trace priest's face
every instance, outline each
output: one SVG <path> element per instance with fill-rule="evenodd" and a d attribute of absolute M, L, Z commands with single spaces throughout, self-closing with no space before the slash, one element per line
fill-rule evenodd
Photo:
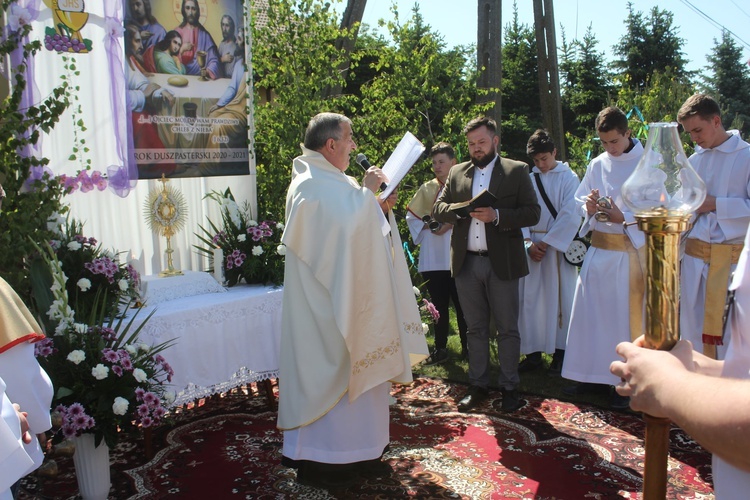
<path fill-rule="evenodd" d="M 469 153 L 473 164 L 479 167 L 483 167 L 487 165 L 494 159 L 497 154 L 497 148 L 499 144 L 499 137 L 484 125 L 480 127 L 470 131 L 466 134 L 467 138 Z"/>
<path fill-rule="evenodd" d="M 330 158 L 328 158 L 329 162 L 343 172 L 348 168 L 352 152 L 357 148 L 356 144 L 353 139 L 353 134 L 351 124 L 347 122 L 342 122 L 340 125 L 340 139 L 331 139 L 333 142 L 330 147 Z"/>

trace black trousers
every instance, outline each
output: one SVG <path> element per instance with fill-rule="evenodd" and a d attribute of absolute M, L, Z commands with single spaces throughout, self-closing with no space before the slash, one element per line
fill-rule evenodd
<path fill-rule="evenodd" d="M 445 349 L 447 345 L 447 341 L 449 330 L 449 309 L 451 298 L 456 312 L 457 322 L 462 346 L 466 346 L 466 339 L 467 325 L 460 304 L 455 281 L 451 276 L 450 271 L 447 270 L 443 271 L 429 271 L 421 273 L 426 282 L 426 286 L 431 299 L 436 308 L 440 314 L 440 318 L 435 326 L 435 349 Z"/>

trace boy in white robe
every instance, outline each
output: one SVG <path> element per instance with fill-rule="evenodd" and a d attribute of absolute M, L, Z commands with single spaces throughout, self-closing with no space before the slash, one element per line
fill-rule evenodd
<path fill-rule="evenodd" d="M 297 481 L 303 484 L 327 488 L 349 486 L 359 475 L 386 474 L 391 470 L 380 458 L 389 441 L 389 381 L 407 383 L 412 381 L 411 366 L 427 357 L 427 348 L 409 276 L 392 253 L 393 247 L 387 236 L 392 230 L 373 194 L 386 179 L 381 170 L 373 167 L 366 172 L 362 187 L 344 173 L 355 148 L 350 119 L 338 114 L 322 113 L 311 119 L 306 132 L 302 155 L 294 159 L 292 181 L 287 196 L 286 223 L 282 241 L 287 247 L 285 273 L 280 360 L 278 427 L 284 431 L 283 464 L 298 469 Z"/>
<path fill-rule="evenodd" d="M 625 114 L 617 108 L 609 107 L 599 113 L 595 123 L 597 133 L 606 151 L 591 161 L 575 195 L 580 213 L 585 218 L 578 234 L 583 235 L 592 230 L 591 244 L 577 280 L 562 372 L 562 377 L 584 383 L 563 388 L 564 394 L 573 395 L 588 391 L 611 390 L 611 407 L 619 409 L 627 408 L 629 402 L 608 387 L 619 381 L 609 371 L 611 354 L 618 343 L 637 338 L 643 330 L 643 275 L 638 251 L 645 243 L 644 235 L 635 224 L 624 227 L 622 222 L 635 222 L 634 214 L 628 211 L 621 197 L 620 188 L 635 169 L 644 150 L 639 141 L 632 139 Z M 597 200 L 608 196 L 612 208 L 598 207 Z"/>
<path fill-rule="evenodd" d="M 542 352 L 555 354 L 549 368 L 550 373 L 559 374 L 562 367 L 578 268 L 565 260 L 564 253 L 577 233 L 581 220 L 574 195 L 580 183 L 578 177 L 567 164 L 556 160 L 556 148 L 552 139 L 545 130 L 537 130 L 527 141 L 527 154 L 535 162 L 532 171 L 533 184 L 541 207 L 541 219 L 535 226 L 523 229 L 529 260 L 529 274 L 520 280 L 521 311 L 519 317 L 519 330 L 521 334 L 521 351 L 526 357 L 519 365 L 519 372 L 529 371 L 542 366 Z M 540 182 L 556 214 L 552 215 L 540 192 Z"/>
<path fill-rule="evenodd" d="M 406 221 L 414 244 L 420 246 L 418 261 L 418 270 L 425 281 L 430 297 L 440 316 L 435 328 L 435 337 L 434 350 L 424 364 L 431 365 L 443 363 L 448 360 L 447 344 L 449 331 L 449 310 L 451 299 L 455 309 L 462 349 L 461 358 L 465 360 L 468 356 L 466 331 L 467 327 L 460 304 L 456 285 L 450 270 L 450 241 L 453 227 L 451 223 L 439 223 L 432 218 L 433 207 L 444 186 L 451 168 L 456 164 L 455 151 L 449 143 L 439 142 L 430 149 L 430 156 L 435 177 L 421 185 L 409 204 L 406 216 Z M 424 221 L 425 217 L 429 218 L 429 223 Z"/>
<path fill-rule="evenodd" d="M 690 163 L 707 186 L 706 200 L 696 211 L 686 244 L 681 267 L 680 325 L 683 338 L 690 340 L 697 349 L 716 359 L 723 359 L 729 338 L 722 339 L 722 312 L 731 273 L 736 265 L 743 246 L 743 236 L 750 220 L 750 144 L 742 140 L 737 130 L 726 131 L 722 125 L 719 104 L 706 94 L 695 94 L 685 102 L 678 113 L 678 120 L 695 143 L 695 152 L 690 158 Z"/>
<path fill-rule="evenodd" d="M 616 390 L 624 396 L 630 396 L 632 409 L 657 417 L 667 418 L 683 429 L 701 445 L 713 454 L 713 475 L 715 499 L 736 499 L 747 498 L 750 486 L 750 423 L 750 319 L 747 314 L 750 309 L 750 248 L 750 232 L 747 232 L 737 268 L 729 288 L 734 294 L 726 326 L 729 341 L 725 360 L 715 360 L 693 350 L 693 344 L 681 339 L 671 351 L 645 349 L 643 337 L 632 344 L 627 342 L 617 346 L 617 354 L 625 360 L 613 362 L 611 368 L 613 375 L 622 379 Z"/>

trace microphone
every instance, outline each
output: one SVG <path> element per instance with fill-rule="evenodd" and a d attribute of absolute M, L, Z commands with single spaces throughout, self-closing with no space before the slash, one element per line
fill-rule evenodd
<path fill-rule="evenodd" d="M 359 153 L 356 157 L 356 163 L 362 167 L 366 172 L 371 166 L 365 154 Z M 380 190 L 384 192 L 387 188 L 387 184 L 383 182 L 380 186 Z"/>

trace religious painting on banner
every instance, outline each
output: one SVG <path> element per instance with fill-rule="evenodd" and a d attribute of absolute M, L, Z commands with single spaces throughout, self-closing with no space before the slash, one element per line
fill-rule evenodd
<path fill-rule="evenodd" d="M 250 174 L 248 123 L 248 54 L 245 41 L 250 35 L 243 8 L 243 0 L 125 0 L 125 65 L 128 107 L 132 115 L 133 151 L 140 179 L 160 178 L 164 174 L 168 177 L 193 177 Z"/>

